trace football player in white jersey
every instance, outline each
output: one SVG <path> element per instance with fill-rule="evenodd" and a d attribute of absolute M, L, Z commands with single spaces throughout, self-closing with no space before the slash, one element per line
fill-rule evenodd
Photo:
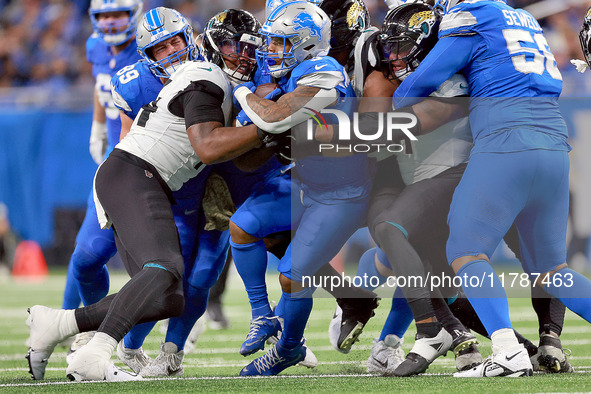
<path fill-rule="evenodd" d="M 117 294 L 111 295 L 88 307 L 71 310 L 56 310 L 40 306 L 30 308 L 30 331 L 46 361 L 56 344 L 64 338 L 82 331 L 98 330 L 87 346 L 82 348 L 67 369 L 68 378 L 78 380 L 104 380 L 114 368 L 110 358 L 117 344 L 135 324 L 177 316 L 182 313 L 184 305 L 182 282 L 184 267 L 178 234 L 171 209 L 172 193 L 180 188 L 183 183 L 195 176 L 208 164 L 226 161 L 261 145 L 254 125 L 240 128 L 224 127 L 231 121 L 232 93 L 226 74 L 217 66 L 209 62 L 186 62 L 177 68 L 155 101 L 144 107 L 135 119 L 130 131 L 98 169 L 95 176 L 94 193 L 99 221 L 103 228 L 114 228 L 118 248 L 131 279 Z M 130 380 L 135 377 L 127 373 Z"/>

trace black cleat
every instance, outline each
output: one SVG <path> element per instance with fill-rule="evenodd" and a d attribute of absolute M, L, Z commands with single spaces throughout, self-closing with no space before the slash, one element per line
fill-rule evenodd
<path fill-rule="evenodd" d="M 454 330 L 451 334 L 453 339 L 451 347 L 454 353 L 456 366 L 457 370 L 460 371 L 468 370 L 482 363 L 483 360 L 477 346 L 478 342 L 475 336 L 471 332 L 467 331 Z"/>
<path fill-rule="evenodd" d="M 571 373 L 575 371 L 568 361 L 565 353 L 562 347 L 560 339 L 548 334 L 543 334 L 540 338 L 540 346 L 538 347 L 537 360 L 540 370 L 550 373 Z"/>
<path fill-rule="evenodd" d="M 375 315 L 374 310 L 378 307 L 380 298 L 372 292 L 373 298 L 337 298 L 338 305 L 329 327 L 329 339 L 334 348 L 340 352 L 348 354 L 352 346 L 358 339 L 369 319 Z"/>

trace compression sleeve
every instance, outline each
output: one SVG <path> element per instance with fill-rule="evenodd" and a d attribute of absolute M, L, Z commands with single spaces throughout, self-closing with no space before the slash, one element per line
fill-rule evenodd
<path fill-rule="evenodd" d="M 398 88 L 393 96 L 393 104 L 395 108 L 401 108 L 416 104 L 438 89 L 440 85 L 449 79 L 468 64 L 481 41 L 479 34 L 474 36 L 448 37 L 441 38 L 436 45 L 420 64 L 416 71 L 409 75 Z"/>

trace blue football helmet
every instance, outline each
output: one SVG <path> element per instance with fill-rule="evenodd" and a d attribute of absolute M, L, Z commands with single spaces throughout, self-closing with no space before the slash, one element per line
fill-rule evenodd
<path fill-rule="evenodd" d="M 260 32 L 264 38 L 266 44 L 257 50 L 257 59 L 263 75 L 269 75 L 278 78 L 286 74 L 298 64 L 314 57 L 327 55 L 330 48 L 331 28 L 331 21 L 324 11 L 314 4 L 303 1 L 296 1 L 283 4 L 274 9 L 268 17 Z M 282 50 L 269 51 L 271 43 L 276 48 L 282 46 Z"/>
<path fill-rule="evenodd" d="M 107 45 L 112 46 L 120 45 L 124 43 L 134 36 L 140 15 L 143 8 L 143 4 L 141 0 L 92 0 L 90 5 L 89 12 L 90 17 L 94 31 Z M 129 18 L 125 22 L 115 21 L 116 22 L 99 21 L 98 15 L 109 12 L 118 12 L 124 11 L 129 13 Z"/>
<path fill-rule="evenodd" d="M 163 78 L 169 78 L 172 73 L 185 61 L 195 60 L 199 57 L 199 53 L 193 39 L 193 29 L 190 23 L 178 11 L 168 8 L 162 7 L 158 7 L 148 11 L 143 17 L 137 29 L 136 40 L 139 54 L 146 60 L 151 71 L 157 76 Z M 164 41 L 180 34 L 186 43 L 186 47 L 164 58 L 157 61 L 152 54 L 152 50 L 155 45 Z"/>

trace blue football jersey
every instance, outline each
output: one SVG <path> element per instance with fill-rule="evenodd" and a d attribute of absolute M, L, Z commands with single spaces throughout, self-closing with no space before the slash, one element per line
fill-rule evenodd
<path fill-rule="evenodd" d="M 114 105 L 121 110 L 132 119 L 136 117 L 140 109 L 145 105 L 156 99 L 163 86 L 161 80 L 152 73 L 143 59 L 133 64 L 125 67 L 118 71 L 113 77 L 111 81 L 113 100 L 114 98 Z"/>
<path fill-rule="evenodd" d="M 325 202 L 336 200 L 349 200 L 359 198 L 365 198 L 369 190 L 368 186 L 371 175 L 367 156 L 362 154 L 356 154 L 348 157 L 335 158 L 319 156 L 310 156 L 296 161 L 297 174 L 303 182 L 302 188 L 314 199 Z M 342 99 L 349 98 L 333 106 L 347 113 L 353 113 L 355 94 L 343 66 L 331 57 L 317 57 L 303 62 L 298 65 L 287 75 L 281 78 L 278 83 L 284 94 L 293 91 L 300 85 L 320 87 L 326 89 L 335 88 Z"/>
<path fill-rule="evenodd" d="M 106 115 L 107 133 L 108 142 L 111 149 L 118 143 L 120 134 L 121 124 L 119 116 L 119 110 L 114 106 L 111 94 L 110 82 L 114 74 L 122 68 L 136 62 L 141 58 L 137 51 L 137 46 L 135 40 L 132 40 L 124 50 L 116 55 L 113 55 L 110 47 L 97 36 L 91 35 L 87 41 L 86 46 L 86 53 L 88 61 L 92 64 L 92 73 L 96 80 L 95 88 L 100 102 L 105 108 Z"/>
<path fill-rule="evenodd" d="M 535 149 L 569 150 L 566 127 L 557 103 L 562 87 L 562 78 L 539 23 L 527 11 L 514 9 L 501 0 L 467 0 L 454 7 L 443 17 L 439 31 L 439 41 L 413 74 L 408 77 L 395 92 L 393 100 L 395 107 L 399 108 L 416 102 L 418 97 L 425 97 L 438 88 L 440 84 L 456 72 L 462 72 L 468 81 L 470 94 L 470 123 L 474 139 L 473 153 L 484 152 L 511 152 Z"/>

